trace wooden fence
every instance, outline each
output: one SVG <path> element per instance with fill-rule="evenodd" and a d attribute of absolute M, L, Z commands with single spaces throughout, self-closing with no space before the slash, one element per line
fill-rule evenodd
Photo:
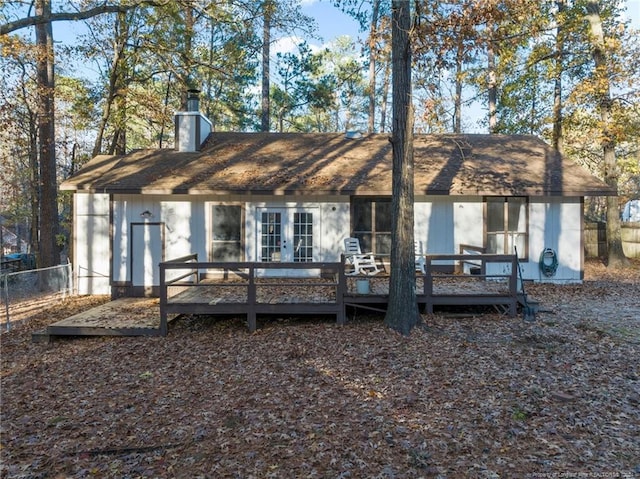
<path fill-rule="evenodd" d="M 606 223 L 602 222 L 595 223 L 585 223 L 584 240 L 585 256 L 589 258 L 600 257 L 606 256 L 607 251 L 606 240 L 607 242 L 606 227 Z M 626 256 L 630 258 L 640 258 L 640 223 L 633 222 L 631 223 L 622 223 L 621 228 L 621 233 L 623 250 Z"/>

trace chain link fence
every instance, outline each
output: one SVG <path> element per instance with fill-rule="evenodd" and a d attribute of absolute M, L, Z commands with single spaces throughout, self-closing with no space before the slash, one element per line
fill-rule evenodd
<path fill-rule="evenodd" d="M 1 315 L 3 326 L 0 330 L 10 330 L 12 325 L 22 321 L 53 302 L 73 294 L 72 275 L 72 264 L 68 264 L 45 268 L 5 273 L 0 276 L 0 282 L 2 302 L 2 311 Z"/>

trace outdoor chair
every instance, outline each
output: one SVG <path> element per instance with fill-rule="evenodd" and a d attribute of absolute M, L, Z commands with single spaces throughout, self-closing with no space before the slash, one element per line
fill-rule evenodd
<path fill-rule="evenodd" d="M 367 275 L 375 275 L 380 271 L 376 264 L 375 258 L 372 252 L 362 253 L 358 238 L 344 238 L 345 259 L 347 264 L 353 265 L 353 270 L 347 275 L 356 275 L 360 274 Z"/>
<path fill-rule="evenodd" d="M 415 270 L 421 272 L 423 275 L 426 274 L 426 261 L 424 253 L 422 249 L 422 241 L 415 241 Z"/>

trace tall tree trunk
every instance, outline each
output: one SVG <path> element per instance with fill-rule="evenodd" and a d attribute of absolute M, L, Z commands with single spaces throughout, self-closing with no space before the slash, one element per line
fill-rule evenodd
<path fill-rule="evenodd" d="M 284 109 L 279 109 L 281 110 L 278 110 L 277 118 L 278 124 L 278 131 L 279 133 L 283 133 L 284 125 L 283 127 L 284 121 L 284 117 L 285 113 Z"/>
<path fill-rule="evenodd" d="M 407 336 L 414 326 L 421 322 L 415 290 L 414 199 L 413 115 L 411 81 L 411 56 L 410 35 L 411 23 L 410 4 L 409 0 L 393 0 L 392 5 L 393 123 L 392 139 L 393 157 L 392 186 L 392 230 L 391 273 L 389 283 L 389 302 L 384 322 L 389 327 Z"/>
<path fill-rule="evenodd" d="M 116 39 L 117 46 L 122 48 L 123 52 L 120 56 L 119 60 L 114 66 L 118 67 L 114 75 L 113 96 L 113 125 L 114 130 L 111 144 L 108 153 L 112 155 L 122 155 L 126 154 L 127 146 L 126 136 L 127 126 L 127 114 L 126 110 L 127 98 L 127 86 L 129 81 L 129 77 L 127 61 L 124 51 L 129 35 L 129 30 L 126 13 L 121 12 L 117 14 L 116 27 Z"/>
<path fill-rule="evenodd" d="M 195 13 L 193 4 L 188 3 L 184 5 L 184 33 L 182 37 L 182 50 L 181 55 L 183 59 L 183 69 L 181 81 L 181 107 L 184 112 L 188 109 L 188 90 L 193 89 L 200 90 L 200 79 L 194 76 L 195 69 L 193 63 L 193 43 L 195 32 Z"/>
<path fill-rule="evenodd" d="M 594 62 L 597 88 L 598 104 L 602 126 L 602 142 L 604 162 L 604 181 L 610 186 L 617 190 L 619 173 L 615 153 L 616 140 L 613 128 L 613 120 L 609 64 L 609 59 L 607 54 L 599 3 L 595 1 L 587 2 L 587 15 L 590 26 L 592 55 Z M 623 253 L 621 234 L 621 223 L 617 196 L 608 196 L 607 201 L 607 233 L 608 267 L 626 266 L 630 263 Z"/>
<path fill-rule="evenodd" d="M 125 109 L 125 99 L 120 97 L 117 116 L 119 125 L 115 130 L 109 150 L 109 155 L 126 155 L 126 128 L 125 124 L 126 120 Z"/>
<path fill-rule="evenodd" d="M 533 83 L 531 87 L 533 90 L 529 115 L 529 135 L 535 135 L 537 128 L 537 109 L 538 87 L 538 80 L 536 75 L 532 80 Z"/>
<path fill-rule="evenodd" d="M 556 16 L 557 20 L 556 33 L 555 52 L 554 83 L 553 121 L 552 144 L 553 148 L 558 152 L 563 153 L 562 109 L 562 81 L 564 53 L 564 46 L 563 15 L 566 8 L 566 0 L 556 0 L 557 11 Z"/>
<path fill-rule="evenodd" d="M 37 73 L 40 106 L 39 123 L 40 184 L 40 219 L 39 252 L 39 267 L 47 267 L 57 265 L 59 261 L 59 253 L 56 242 L 59 229 L 55 146 L 54 83 L 54 53 L 51 21 L 36 25 L 36 46 L 38 50 Z M 46 17 L 51 16 L 51 5 L 50 0 L 38 0 L 36 4 L 36 14 Z"/>
<path fill-rule="evenodd" d="M 496 65 L 495 52 L 494 50 L 495 46 L 493 38 L 492 25 L 488 25 L 489 34 L 490 36 L 487 43 L 488 79 L 488 92 L 489 114 L 489 132 L 492 134 L 496 132 L 497 122 L 497 84 Z"/>
<path fill-rule="evenodd" d="M 114 50 L 109 77 L 109 83 L 106 98 L 96 136 L 92 156 L 98 156 L 102 151 L 102 147 L 104 134 L 108 124 L 111 119 L 111 115 L 115 100 L 118 93 L 117 89 L 121 81 L 119 77 L 125 74 L 126 69 L 124 65 L 125 57 L 125 50 L 128 36 L 128 32 L 121 30 L 121 21 L 118 21 L 115 27 Z"/>
<path fill-rule="evenodd" d="M 274 6 L 271 0 L 265 0 L 263 3 L 263 30 L 261 88 L 261 131 L 266 132 L 270 131 L 270 46 L 271 20 Z"/>
<path fill-rule="evenodd" d="M 368 91 L 369 95 L 368 118 L 368 132 L 372 134 L 375 130 L 375 103 L 377 98 L 376 91 L 376 58 L 377 60 L 376 45 L 380 0 L 373 0 L 371 21 L 369 37 L 369 78 Z"/>
<path fill-rule="evenodd" d="M 31 200 L 31 222 L 28 230 L 24 233 L 28 235 L 29 248 L 29 252 L 39 252 L 39 242 L 40 220 L 39 222 L 41 201 L 40 194 L 40 176 L 38 156 L 39 156 L 38 115 L 36 114 L 30 121 L 30 138 L 29 167 L 30 171 L 29 184 Z"/>
<path fill-rule="evenodd" d="M 206 75 L 207 80 L 206 83 L 206 97 L 208 101 L 206 103 L 206 115 L 210 120 L 212 117 L 212 110 L 213 76 L 214 70 L 208 67 Z M 210 20 L 210 34 L 209 41 L 208 64 L 213 66 L 214 62 L 215 32 L 216 22 L 212 17 Z M 212 130 L 215 131 L 215 126 Z"/>
<path fill-rule="evenodd" d="M 462 93 L 463 86 L 462 83 L 464 50 L 464 46 L 460 36 L 460 38 L 456 46 L 456 65 L 455 86 L 454 109 L 454 123 L 453 127 L 454 133 L 459 134 L 462 129 L 461 125 Z"/>
<path fill-rule="evenodd" d="M 384 71 L 383 82 L 381 90 L 381 96 L 380 119 L 380 132 L 386 132 L 386 123 L 388 104 L 388 95 L 390 83 L 391 71 L 391 62 L 387 60 L 385 64 Z"/>

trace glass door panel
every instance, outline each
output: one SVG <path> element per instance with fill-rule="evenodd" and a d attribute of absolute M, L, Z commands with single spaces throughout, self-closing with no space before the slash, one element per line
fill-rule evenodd
<path fill-rule="evenodd" d="M 261 212 L 261 236 L 260 234 L 261 247 L 260 260 L 266 262 L 276 261 L 277 262 L 283 261 L 283 256 L 282 251 L 285 246 L 282 235 L 283 229 L 282 218 L 284 214 L 280 211 L 276 211 L 271 210 Z"/>
<path fill-rule="evenodd" d="M 293 261 L 296 262 L 313 262 L 313 214 L 309 212 L 295 212 L 293 215 L 293 244 L 295 245 Z"/>
<path fill-rule="evenodd" d="M 259 212 L 259 240 L 258 260 L 265 262 L 314 262 L 314 218 L 313 212 L 296 208 L 267 208 Z"/>

